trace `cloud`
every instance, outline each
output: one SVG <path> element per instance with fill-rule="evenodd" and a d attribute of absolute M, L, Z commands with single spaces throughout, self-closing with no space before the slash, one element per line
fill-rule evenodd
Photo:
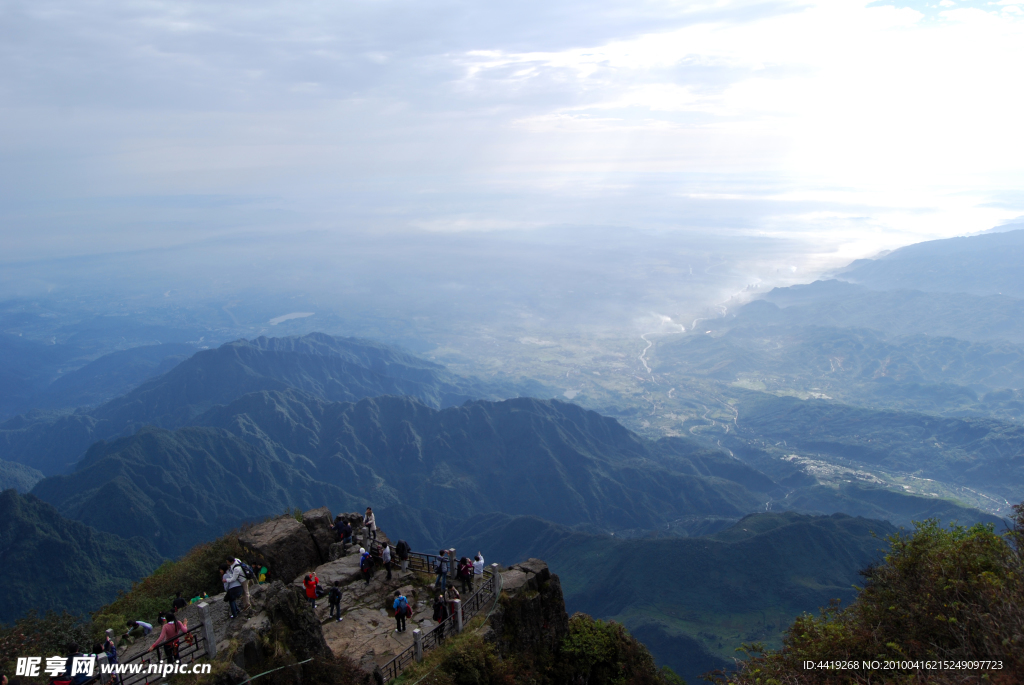
<path fill-rule="evenodd" d="M 4 225 L 28 226 L 46 242 L 0 233 L 0 246 L 21 255 L 119 244 L 161 245 L 238 230 L 476 230 L 580 223 L 702 230 L 710 223 L 776 231 L 788 223 L 820 230 L 853 231 L 840 217 L 865 215 L 892 235 L 941 235 L 980 230 L 1024 210 L 1004 200 L 1024 177 L 1024 138 L 1016 119 L 1021 97 L 1016 66 L 1024 62 L 1024 25 L 1010 5 L 960 3 L 952 9 L 843 0 L 796 2 L 530 2 L 513 3 L 373 1 L 290 3 L 111 2 L 5 2 L 0 30 L 0 211 Z M 111 207 L 89 200 L 204 196 L 231 196 L 239 201 L 211 212 L 185 204 L 169 210 L 144 202 Z"/>

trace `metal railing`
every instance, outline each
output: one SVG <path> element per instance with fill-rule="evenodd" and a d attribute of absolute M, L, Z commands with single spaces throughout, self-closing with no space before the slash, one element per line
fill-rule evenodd
<path fill-rule="evenodd" d="M 151 649 L 121 663 L 125 665 L 132 664 L 140 664 L 139 673 L 122 673 L 114 679 L 122 685 L 135 685 L 153 683 L 162 679 L 161 672 L 158 667 L 154 672 L 149 672 L 150 665 L 166 663 L 167 651 L 164 647 L 171 645 L 171 661 L 186 664 L 207 656 L 208 650 L 202 622 L 198 622 L 192 627 L 188 628 L 184 634 L 156 643 Z"/>
<path fill-rule="evenodd" d="M 461 602 L 463 625 L 479 613 L 495 596 L 496 574 L 488 568 L 484 572 L 482 581 L 469 598 Z M 459 628 L 456 616 L 451 615 L 421 636 L 422 651 L 426 651 L 442 645 L 445 639 L 457 633 Z M 382 677 L 381 682 L 388 682 L 397 678 L 416 658 L 416 645 L 415 643 L 398 654 L 378 669 Z M 420 557 L 435 557 L 431 555 L 416 554 Z M 411 562 L 413 553 L 409 556 Z"/>

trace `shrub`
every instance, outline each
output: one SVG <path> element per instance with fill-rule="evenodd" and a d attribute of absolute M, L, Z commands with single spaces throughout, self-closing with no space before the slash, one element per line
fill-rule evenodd
<path fill-rule="evenodd" d="M 817 617 L 806 615 L 798 618 L 787 632 L 782 650 L 767 653 L 754 644 L 749 651 L 761 653 L 745 662 L 738 674 L 715 674 L 714 679 L 720 682 L 748 683 L 763 682 L 852 682 L 872 680 L 950 682 L 987 674 L 993 683 L 1024 671 L 1024 506 L 1016 505 L 1013 517 L 1014 527 L 1004 537 L 996 534 L 991 526 L 941 528 L 934 519 L 917 524 L 913 534 L 890 536 L 891 547 L 882 564 L 861 572 L 868 581 L 856 600 L 844 610 L 835 601 Z M 844 673 L 803 669 L 804 661 L 911 662 L 907 668 L 874 671 L 862 668 Z M 974 669 L 970 672 L 915 667 L 929 661 L 1002 661 L 1002 669 Z"/>

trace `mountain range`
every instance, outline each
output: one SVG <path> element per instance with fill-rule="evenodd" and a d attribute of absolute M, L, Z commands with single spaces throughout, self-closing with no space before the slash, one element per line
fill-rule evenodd
<path fill-rule="evenodd" d="M 144 425 L 172 428 L 183 426 L 207 409 L 252 392 L 296 388 L 333 401 L 346 401 L 387 394 L 408 395 L 436 408 L 461 403 L 471 398 L 502 396 L 503 390 L 516 395 L 515 388 L 498 388 L 453 375 L 443 367 L 388 346 L 364 340 L 337 338 L 321 334 L 310 334 L 302 337 L 241 340 L 214 349 L 200 351 L 165 373 L 94 409 L 59 415 L 39 412 L 18 416 L 0 424 L 0 459 L 26 464 L 48 475 L 68 472 L 93 442 L 129 435 Z"/>
<path fill-rule="evenodd" d="M 563 525 L 588 525 L 602 530 L 655 529 L 681 517 L 699 515 L 737 518 L 759 507 L 765 497 L 760 491 L 778 489 L 770 479 L 724 453 L 685 439 L 644 440 L 611 419 L 569 403 L 522 398 L 498 402 L 476 401 L 438 411 L 408 397 L 383 396 L 356 402 L 331 403 L 297 390 L 251 393 L 193 419 L 198 426 L 174 430 L 146 428 L 129 437 L 93 445 L 72 474 L 46 477 L 31 492 L 56 506 L 63 514 L 125 537 L 143 533 L 164 555 L 180 554 L 197 541 L 247 520 L 279 512 L 284 507 L 326 504 L 337 510 L 407 507 L 461 519 L 490 511 L 537 515 Z"/>

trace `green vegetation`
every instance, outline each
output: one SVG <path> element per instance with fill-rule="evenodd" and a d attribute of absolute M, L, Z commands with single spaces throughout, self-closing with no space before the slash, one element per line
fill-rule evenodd
<path fill-rule="evenodd" d="M 413 665 L 403 672 L 395 685 L 528 685 L 560 685 L 564 683 L 595 685 L 686 685 L 670 668 L 657 669 L 651 654 L 620 624 L 595 620 L 586 614 L 576 613 L 569 619 L 569 631 L 560 644 L 539 655 L 515 654 L 499 657 L 493 645 L 484 641 L 477 631 L 471 629 L 446 641 L 444 645 L 428 653 L 422 663 Z"/>
<path fill-rule="evenodd" d="M 15 671 L 17 656 L 36 656 L 45 657 L 65 655 L 69 653 L 69 646 L 76 645 L 83 649 L 88 649 L 94 642 L 96 637 L 90 624 L 80 617 L 69 613 L 49 611 L 41 617 L 33 610 L 9 626 L 0 626 L 0 674 L 11 676 Z"/>
<path fill-rule="evenodd" d="M 3 552 L 3 581 L 0 585 L 0 622 L 10 622 L 30 612 L 64 611 L 83 612 L 92 610 L 111 600 L 135 580 L 146 575 L 159 565 L 161 559 L 152 546 L 140 539 L 126 540 L 63 517 L 50 505 L 31 495 L 21 495 L 11 489 L 0 493 L 0 548 Z"/>
<path fill-rule="evenodd" d="M 897 530 L 887 523 L 840 515 L 815 517 L 788 512 L 749 515 L 727 529 L 706 537 L 688 538 L 670 537 L 629 539 L 583 534 L 533 517 L 483 516 L 450 533 L 449 539 L 457 549 L 484 551 L 488 561 L 510 562 L 530 557 L 546 559 L 552 572 L 559 575 L 568 609 L 619 622 L 645 644 L 661 665 L 666 664 L 692 682 L 702 673 L 725 666 L 741 645 L 755 640 L 779 647 L 786 627 L 803 612 L 814 611 L 836 597 L 849 603 L 856 595 L 853 585 L 861 580 L 857 571 L 880 560 L 886 546 L 885 537 Z"/>
<path fill-rule="evenodd" d="M 198 545 L 176 561 L 166 561 L 151 574 L 133 585 L 130 590 L 121 594 L 111 603 L 95 611 L 92 616 L 94 629 L 101 632 L 107 628 L 113 628 L 118 632 L 122 631 L 127 620 L 151 620 L 160 613 L 170 610 L 171 602 L 179 590 L 185 600 L 205 594 L 214 595 L 223 591 L 217 568 L 229 558 L 242 558 L 251 563 L 257 563 L 250 552 L 242 548 L 237 539 L 241 530 L 235 530 L 210 542 Z"/>
<path fill-rule="evenodd" d="M 941 528 L 934 520 L 921 523 L 912 534 L 891 536 L 891 549 L 880 566 L 869 567 L 864 573 L 867 583 L 854 602 L 844 610 L 833 604 L 817 616 L 803 615 L 791 626 L 780 651 L 764 651 L 762 645 L 748 645 L 748 651 L 762 653 L 748 660 L 736 675 L 718 675 L 721 683 L 837 683 L 882 678 L 889 682 L 962 682 L 965 676 L 976 677 L 984 674 L 994 682 L 1012 682 L 1024 669 L 1024 570 L 1024 505 L 1014 506 L 1014 528 L 1002 537 L 987 526 Z M 896 668 L 863 668 L 848 672 L 804 669 L 804 661 L 896 662 Z M 929 669 L 922 664 L 928 661 L 1000 661 L 1001 667 L 972 666 L 963 670 Z"/>
<path fill-rule="evenodd" d="M 19 463 L 0 460 L 0 491 L 6 490 L 12 488 L 22 493 L 28 492 L 35 484 L 43 478 L 43 474 L 37 470 Z"/>

